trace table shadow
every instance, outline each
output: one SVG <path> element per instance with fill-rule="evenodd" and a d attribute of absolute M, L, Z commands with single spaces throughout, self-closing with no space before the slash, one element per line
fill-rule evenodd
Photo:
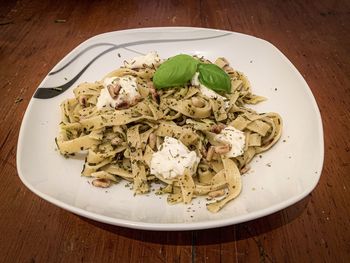
<path fill-rule="evenodd" d="M 311 194 L 295 204 L 280 211 L 264 217 L 243 223 L 224 227 L 203 230 L 183 231 L 154 231 L 130 229 L 102 223 L 82 217 L 79 217 L 86 222 L 97 227 L 114 234 L 129 239 L 145 242 L 169 245 L 203 245 L 220 244 L 253 238 L 262 235 L 291 223 L 299 217 L 305 211 L 310 200 Z"/>

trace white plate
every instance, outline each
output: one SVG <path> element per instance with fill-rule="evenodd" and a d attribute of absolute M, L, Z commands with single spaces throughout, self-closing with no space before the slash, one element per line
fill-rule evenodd
<path fill-rule="evenodd" d="M 73 79 L 70 84 L 99 80 L 107 73 L 120 66 L 124 59 L 156 50 L 163 59 L 179 53 L 196 54 L 213 60 L 218 57 L 223 56 L 229 60 L 234 68 L 244 72 L 251 82 L 254 93 L 267 97 L 267 101 L 254 107 L 260 112 L 273 111 L 280 113 L 284 121 L 284 128 L 282 138 L 271 150 L 263 154 L 262 158 L 256 157 L 252 162 L 252 170 L 243 177 L 243 190 L 240 196 L 217 214 L 210 213 L 205 207 L 206 199 L 196 198 L 191 205 L 180 204 L 172 206 L 167 205 L 166 198 L 151 194 L 137 197 L 122 183 L 106 190 L 93 187 L 87 183 L 88 179 L 80 176 L 83 163 L 82 159 L 64 159 L 56 150 L 54 139 L 58 132 L 58 125 L 60 121 L 59 104 L 66 98 L 73 97 L 72 88 L 50 99 L 40 99 L 36 97 L 59 94 L 55 90 L 48 93 L 43 89 L 38 89 L 28 106 L 21 127 L 17 151 L 17 165 L 20 178 L 29 189 L 42 198 L 56 205 L 79 215 L 102 222 L 132 228 L 154 230 L 183 230 L 212 228 L 239 223 L 267 215 L 287 207 L 299 201 L 314 189 L 319 179 L 322 169 L 324 152 L 322 122 L 316 102 L 306 82 L 292 64 L 278 49 L 268 42 L 251 36 L 226 31 L 197 28 L 167 28 L 163 27 L 126 30 L 102 34 L 89 39 L 76 48 L 61 60 L 41 83 L 39 87 L 55 87 L 63 85 Z M 89 63 L 85 71 L 80 71 Z M 73 78 L 80 72 L 79 78 Z M 96 57 L 104 51 L 103 55 Z"/>

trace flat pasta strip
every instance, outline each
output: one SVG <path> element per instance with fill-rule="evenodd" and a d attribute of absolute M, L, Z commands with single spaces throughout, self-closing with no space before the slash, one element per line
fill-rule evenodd
<path fill-rule="evenodd" d="M 185 204 L 186 204 L 190 203 L 193 197 L 194 192 L 195 188 L 195 184 L 193 180 L 192 176 L 189 170 L 187 169 L 185 169 L 185 171 L 183 175 L 179 177 L 179 182 L 182 194 L 182 199 Z"/>
<path fill-rule="evenodd" d="M 147 178 L 145 169 L 145 165 L 142 163 L 143 157 L 141 146 L 141 140 L 139 132 L 139 125 L 136 125 L 127 130 L 127 141 L 130 153 L 131 166 L 134 182 L 134 193 L 139 194 L 145 193 L 149 191 L 149 186 L 147 182 Z"/>
<path fill-rule="evenodd" d="M 236 165 L 233 161 L 228 158 L 223 158 L 222 161 L 223 161 L 225 178 L 228 188 L 228 192 L 227 196 L 220 200 L 212 203 L 207 204 L 207 209 L 211 212 L 215 213 L 219 211 L 224 206 L 229 202 L 237 197 L 241 191 L 242 187 L 241 175 Z"/>

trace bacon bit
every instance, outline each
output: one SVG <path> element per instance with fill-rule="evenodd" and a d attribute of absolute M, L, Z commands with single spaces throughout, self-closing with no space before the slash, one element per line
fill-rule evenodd
<path fill-rule="evenodd" d="M 227 126 L 221 123 L 220 123 L 216 125 L 214 125 L 211 127 L 211 131 L 217 134 L 218 134 Z"/>
<path fill-rule="evenodd" d="M 142 100 L 142 97 L 141 96 L 137 96 L 135 97 L 130 101 L 125 101 L 127 100 L 122 101 L 117 104 L 116 104 L 114 108 L 117 110 L 130 108 L 131 107 L 135 105 Z"/>
<path fill-rule="evenodd" d="M 124 109 L 129 108 L 130 105 L 129 102 L 125 101 L 123 101 L 118 104 L 116 104 L 115 109 Z"/>
<path fill-rule="evenodd" d="M 121 101 L 120 103 L 116 104 L 115 109 L 126 109 L 137 104 L 138 102 L 142 100 L 142 97 L 140 96 L 135 96 L 132 100 L 128 101 Z"/>
<path fill-rule="evenodd" d="M 80 96 L 79 99 L 79 103 L 83 106 L 85 107 L 86 105 L 86 97 L 84 96 Z"/>
<path fill-rule="evenodd" d="M 228 153 L 230 151 L 231 147 L 231 145 L 227 144 L 224 145 L 216 146 L 214 148 L 215 153 L 222 154 Z"/>
<path fill-rule="evenodd" d="M 212 160 L 213 156 L 215 151 L 214 146 L 210 146 L 207 152 L 206 159 L 208 162 Z"/>
<path fill-rule="evenodd" d="M 156 89 L 154 88 L 153 83 L 149 82 L 148 85 L 148 87 L 149 89 L 153 100 L 158 104 L 160 103 L 160 97 Z"/>
<path fill-rule="evenodd" d="M 200 149 L 200 152 L 205 159 L 207 156 L 207 152 L 205 148 L 201 148 L 203 149 Z"/>
<path fill-rule="evenodd" d="M 108 85 L 107 88 L 110 94 L 113 99 L 117 99 L 117 98 L 119 94 L 119 90 L 120 92 L 121 86 L 118 84 L 120 83 L 117 83 L 113 85 L 112 84 Z"/>
<path fill-rule="evenodd" d="M 101 179 L 96 179 L 92 181 L 93 186 L 103 188 L 107 188 L 111 185 L 111 181 L 109 179 L 99 178 Z"/>

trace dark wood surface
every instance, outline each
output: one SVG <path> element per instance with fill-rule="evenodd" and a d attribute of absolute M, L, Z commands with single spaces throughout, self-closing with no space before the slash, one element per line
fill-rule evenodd
<path fill-rule="evenodd" d="M 182 1 L 178 0 L 166 1 L 37 1 L 0 1 L 0 164 L 0 262 L 254 262 L 350 262 L 350 142 L 349 137 L 350 105 L 350 1 L 208 1 Z M 99 33 L 131 28 L 154 26 L 192 26 L 224 29 L 253 35 L 271 42 L 285 54 L 299 70 L 310 86 L 319 106 L 323 120 L 325 139 L 325 155 L 324 166 L 320 181 L 315 190 L 304 199 L 293 206 L 269 216 L 249 222 L 223 228 L 200 231 L 176 232 L 157 232 L 133 230 L 103 224 L 80 217 L 52 205 L 33 194 L 21 183 L 16 170 L 16 148 L 19 129 L 25 110 L 37 86 L 54 65 L 66 54 L 83 41 Z"/>

